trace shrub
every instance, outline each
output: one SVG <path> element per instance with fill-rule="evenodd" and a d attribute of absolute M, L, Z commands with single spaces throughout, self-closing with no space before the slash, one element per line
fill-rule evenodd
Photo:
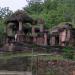
<path fill-rule="evenodd" d="M 74 57 L 73 48 L 71 47 L 66 47 L 64 48 L 63 49 L 64 53 L 64 57 L 69 59 L 73 59 Z"/>

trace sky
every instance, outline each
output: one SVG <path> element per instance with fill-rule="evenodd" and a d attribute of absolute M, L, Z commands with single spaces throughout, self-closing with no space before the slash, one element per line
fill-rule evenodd
<path fill-rule="evenodd" d="M 9 7 L 10 10 L 15 11 L 19 9 L 21 9 L 27 5 L 27 4 L 26 0 L 0 0 L 0 7 Z"/>

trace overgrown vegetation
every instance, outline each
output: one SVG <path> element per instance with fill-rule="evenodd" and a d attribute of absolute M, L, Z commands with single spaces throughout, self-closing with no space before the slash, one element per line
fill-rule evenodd
<path fill-rule="evenodd" d="M 75 7 L 75 0 L 26 0 L 28 1 L 28 5 L 22 9 L 34 18 L 36 19 L 39 18 L 43 18 L 45 22 L 45 28 L 48 28 L 46 29 L 51 28 L 52 28 L 52 27 L 57 25 L 62 22 L 73 22 L 71 23 L 75 24 L 75 9 L 74 11 Z M 4 22 L 7 17 L 8 19 L 8 15 L 9 16 L 13 13 L 9 8 L 5 7 L 6 8 L 0 8 L 0 43 L 2 38 L 3 38 L 4 34 L 5 23 Z M 36 2 L 37 1 L 39 2 Z"/>
<path fill-rule="evenodd" d="M 69 22 L 70 22 L 74 23 L 75 19 L 75 9 L 74 11 L 75 7 L 75 3 L 74 5 L 75 1 L 75 0 L 43 0 L 45 1 L 41 3 L 39 2 L 30 2 L 28 6 L 23 9 L 26 11 L 31 15 L 36 18 L 36 17 L 39 18 L 43 18 L 45 21 L 45 28 L 50 28 L 54 26 L 59 24 L 61 22 L 66 22 L 64 21 Z M 35 0 L 31 0 L 29 1 L 33 1 Z"/>
<path fill-rule="evenodd" d="M 23 9 L 25 12 L 26 10 L 28 14 L 29 13 L 33 18 L 43 18 L 45 21 L 45 28 L 50 28 L 54 26 L 59 24 L 61 22 L 67 21 L 66 22 L 68 21 L 69 22 L 75 23 L 75 9 L 74 11 L 75 7 L 75 3 L 74 5 L 75 1 L 75 0 L 62 0 L 64 1 L 60 0 L 29 0 L 33 2 L 28 2 L 28 6 L 24 7 Z M 4 23 L 4 19 L 11 15 L 12 13 L 12 12 L 9 8 L 5 7 L 6 8 L 0 8 L 0 31 L 4 31 L 1 29 L 3 29 Z M 39 2 L 36 2 L 37 1 Z"/>
<path fill-rule="evenodd" d="M 32 16 L 32 17 L 37 19 L 38 18 L 43 18 L 45 21 L 45 28 L 51 28 L 56 25 L 57 25 L 62 22 L 72 22 L 74 25 L 75 21 L 75 9 L 74 11 L 75 7 L 75 3 L 74 5 L 75 1 L 75 0 L 27 0 L 28 2 L 28 6 L 24 7 L 23 9 L 25 12 L 26 10 L 28 14 Z M 5 18 L 6 18 L 12 14 L 12 12 L 9 8 L 5 7 L 6 8 L 0 8 L 0 32 L 3 32 L 4 24 L 4 22 Z M 36 2 L 37 1 L 39 2 Z"/>
<path fill-rule="evenodd" d="M 72 59 L 74 59 L 74 49 L 71 47 L 67 47 L 63 48 L 64 53 L 64 57 L 70 59 L 74 60 Z"/>
<path fill-rule="evenodd" d="M 2 40 L 2 39 L 4 36 L 4 31 L 6 26 L 5 25 L 5 19 L 13 13 L 8 7 L 2 8 L 0 6 L 0 45 Z"/>

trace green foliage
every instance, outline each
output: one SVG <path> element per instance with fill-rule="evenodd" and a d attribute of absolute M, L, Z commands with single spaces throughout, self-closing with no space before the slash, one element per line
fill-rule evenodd
<path fill-rule="evenodd" d="M 3 38 L 5 37 L 4 32 L 4 26 L 5 28 L 4 20 L 2 18 L 0 21 L 0 47 L 2 47 L 3 43 Z"/>
<path fill-rule="evenodd" d="M 61 22 L 72 22 L 74 25 L 75 21 L 75 9 L 74 11 L 75 7 L 75 3 L 74 5 L 75 1 L 75 0 L 44 0 L 44 3 L 39 3 L 41 2 L 36 3 L 32 3 L 23 9 L 26 11 L 31 15 L 35 17 L 36 18 L 43 18 L 44 19 L 46 23 L 45 24 L 45 28 L 50 28 L 54 26 L 59 24 Z"/>
<path fill-rule="evenodd" d="M 71 47 L 64 47 L 63 50 L 64 52 L 71 51 L 74 49 Z"/>
<path fill-rule="evenodd" d="M 67 47 L 63 48 L 64 53 L 64 57 L 70 59 L 74 59 L 74 52 L 73 54 L 74 49 L 71 47 Z"/>
<path fill-rule="evenodd" d="M 0 33 L 3 33 L 5 25 L 4 21 L 5 21 L 6 18 L 12 14 L 12 11 L 8 9 L 10 8 L 6 7 L 4 8 L 0 8 Z"/>
<path fill-rule="evenodd" d="M 7 7 L 1 8 L 0 6 L 0 18 L 5 18 L 11 15 L 13 12 Z"/>
<path fill-rule="evenodd" d="M 40 13 L 43 9 L 42 4 L 38 3 L 33 4 L 35 3 L 32 4 L 32 2 L 30 5 L 24 8 L 24 10 L 26 10 L 30 15 L 33 14 L 40 14 Z"/>
<path fill-rule="evenodd" d="M 5 27 L 4 20 L 2 19 L 0 19 L 0 32 L 3 32 L 4 30 L 4 25 Z"/>
<path fill-rule="evenodd" d="M 2 40 L 4 37 L 4 33 L 5 23 L 4 22 L 6 18 L 12 14 L 12 13 L 11 9 L 10 11 L 8 7 L 2 8 L 0 6 L 0 47 L 1 45 L 1 44 L 3 40 Z"/>

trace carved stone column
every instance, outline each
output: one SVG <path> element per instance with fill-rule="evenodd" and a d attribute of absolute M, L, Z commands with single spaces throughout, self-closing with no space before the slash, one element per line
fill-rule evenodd
<path fill-rule="evenodd" d="M 60 33 L 60 36 L 61 46 L 65 46 L 67 37 L 67 32 L 68 31 L 64 30 Z"/>
<path fill-rule="evenodd" d="M 70 30 L 67 30 L 67 36 L 66 41 L 70 41 L 70 38 L 71 34 Z"/>
<path fill-rule="evenodd" d="M 15 35 L 15 41 L 18 42 L 23 42 L 24 40 L 24 34 L 22 29 L 23 27 L 23 25 L 21 21 L 19 21 L 19 29 Z"/>
<path fill-rule="evenodd" d="M 23 22 L 19 21 L 19 31 L 22 31 L 22 23 Z"/>
<path fill-rule="evenodd" d="M 33 40 L 34 44 L 36 41 L 35 31 L 35 27 L 33 26 L 32 26 L 32 30 Z"/>
<path fill-rule="evenodd" d="M 9 36 L 13 36 L 13 32 L 12 29 L 13 23 L 9 23 L 7 26 L 7 35 Z"/>
<path fill-rule="evenodd" d="M 47 45 L 47 33 L 44 33 L 44 45 Z"/>
<path fill-rule="evenodd" d="M 35 33 L 35 28 L 36 27 L 32 26 L 32 35 L 36 34 Z"/>
<path fill-rule="evenodd" d="M 50 44 L 51 46 L 55 46 L 55 36 L 52 36 L 50 39 Z"/>
<path fill-rule="evenodd" d="M 44 25 L 40 24 L 40 32 L 43 32 L 43 26 Z"/>

